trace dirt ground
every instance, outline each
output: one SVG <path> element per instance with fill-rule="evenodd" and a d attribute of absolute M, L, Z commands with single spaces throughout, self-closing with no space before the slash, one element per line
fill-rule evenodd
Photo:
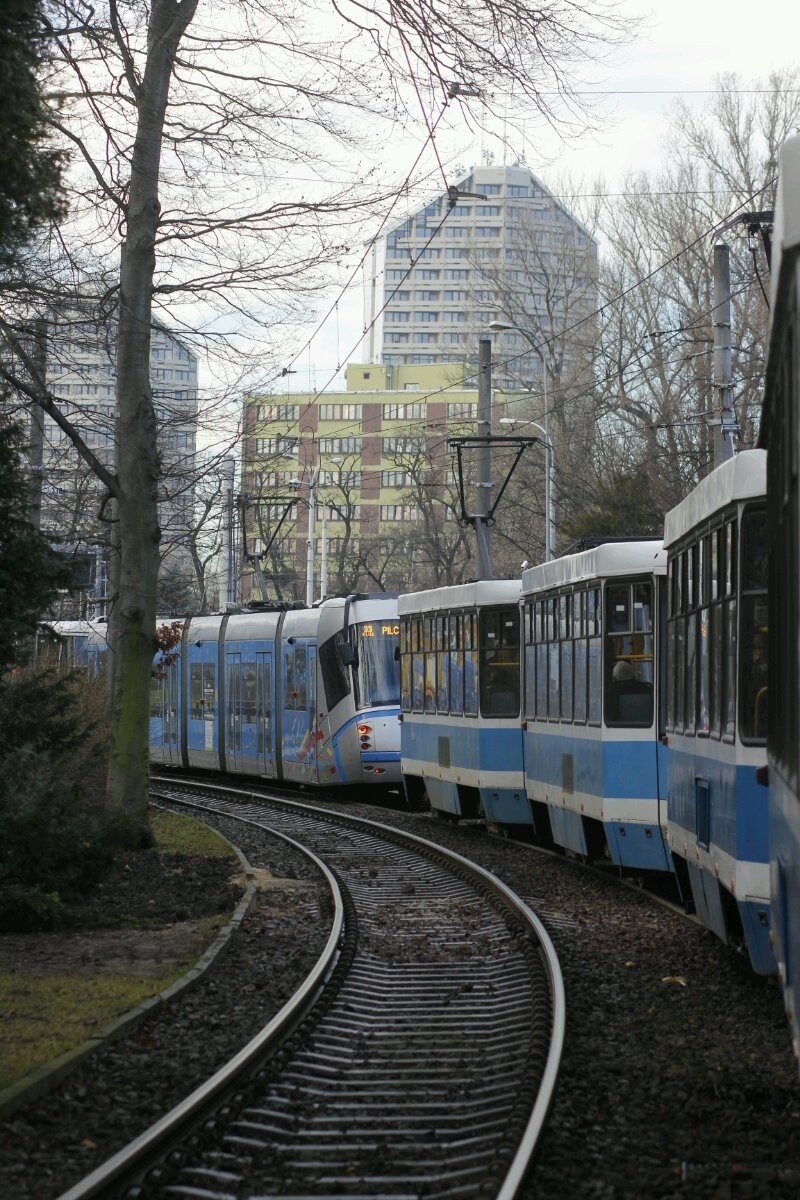
<path fill-rule="evenodd" d="M 173 963 L 190 961 L 201 956 L 213 933 L 212 918 L 228 919 L 242 895 L 244 883 L 235 860 L 184 854 L 159 854 L 155 849 L 130 853 L 123 856 L 86 904 L 79 927 L 50 932 L 0 933 L 0 972 L 47 974 L 113 974 L 158 977 Z"/>

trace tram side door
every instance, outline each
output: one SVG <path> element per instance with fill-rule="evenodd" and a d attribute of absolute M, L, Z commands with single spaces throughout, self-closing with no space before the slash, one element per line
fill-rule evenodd
<path fill-rule="evenodd" d="M 667 616 L 668 578 L 659 576 L 656 580 L 657 596 L 657 606 L 656 610 L 657 630 L 656 644 L 658 657 L 657 666 L 656 727 L 657 777 L 659 818 L 661 829 L 666 831 L 668 823 L 668 752 L 665 740 L 667 718 L 669 671 L 668 657 Z"/>
<path fill-rule="evenodd" d="M 322 735 L 318 727 L 317 699 L 317 649 L 315 645 L 308 645 L 307 674 L 308 683 L 307 692 L 308 744 L 308 757 L 312 778 L 315 782 L 319 782 L 318 757 L 319 742 Z"/>
<path fill-rule="evenodd" d="M 167 762 L 178 765 L 181 760 L 179 742 L 179 733 L 180 727 L 178 707 L 179 688 L 178 683 L 179 666 L 177 660 L 168 666 L 163 680 L 162 709 L 164 736 L 164 757 Z"/>
<path fill-rule="evenodd" d="M 257 755 L 259 772 L 268 777 L 276 777 L 278 773 L 276 765 L 276 729 L 275 694 L 272 651 L 256 653 L 256 711 L 257 733 Z"/>
<path fill-rule="evenodd" d="M 227 651 L 226 656 L 226 736 L 225 745 L 227 770 L 241 771 L 242 729 L 242 664 L 241 653 Z"/>

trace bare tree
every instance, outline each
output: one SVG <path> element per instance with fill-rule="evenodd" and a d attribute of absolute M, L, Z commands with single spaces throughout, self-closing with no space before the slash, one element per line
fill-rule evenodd
<path fill-rule="evenodd" d="M 738 77 L 725 75 L 716 81 L 720 90 L 701 114 L 692 114 L 683 103 L 676 105 L 665 145 L 668 165 L 658 172 L 628 176 L 623 196 L 605 208 L 602 223 L 606 251 L 600 277 L 601 307 L 593 396 L 597 433 L 583 472 L 575 472 L 563 497 L 568 519 L 578 519 L 596 504 L 608 505 L 608 482 L 617 478 L 624 493 L 626 480 L 643 469 L 649 482 L 649 495 L 662 513 L 676 503 L 714 465 L 710 419 L 714 416 L 712 251 L 718 227 L 737 212 L 771 209 L 774 168 L 780 144 L 800 119 L 800 71 L 775 72 L 748 97 Z M 760 412 L 768 315 L 764 292 L 768 269 L 760 239 L 751 239 L 740 224 L 724 234 L 731 245 L 731 272 L 734 399 L 742 446 L 754 445 Z M 564 406 L 585 404 L 585 392 L 563 393 Z"/>
<path fill-rule="evenodd" d="M 197 0 L 104 0 L 51 0 L 53 126 L 72 155 L 71 223 L 59 233 L 65 247 L 90 246 L 95 263 L 119 254 L 119 272 L 107 299 L 116 311 L 117 394 L 114 468 L 110 469 L 81 437 L 30 360 L 27 396 L 50 413 L 106 488 L 114 508 L 117 575 L 114 621 L 115 662 L 108 803 L 136 836 L 146 825 L 147 717 L 159 553 L 157 424 L 149 371 L 153 311 L 181 314 L 199 306 L 206 331 L 221 349 L 238 346 L 245 327 L 270 324 L 283 306 L 299 306 L 327 265 L 335 266 L 366 213 L 382 198 L 348 174 L 339 188 L 323 182 L 346 164 L 334 162 L 335 149 L 354 145 L 365 136 L 359 118 L 376 123 L 404 115 L 404 88 L 410 82 L 443 101 L 479 90 L 488 104 L 494 88 L 512 91 L 551 120 L 580 113 L 579 101 L 570 92 L 567 68 L 628 34 L 623 21 L 599 2 L 577 5 L 561 0 L 542 9 L 517 0 L 456 0 L 437 8 L 399 0 L 322 4 L 230 0 L 216 6 L 211 18 Z M 298 197 L 289 197 L 281 178 L 284 163 L 309 167 L 313 180 Z M 14 321 L 5 319 L 3 332 L 14 341 Z"/>

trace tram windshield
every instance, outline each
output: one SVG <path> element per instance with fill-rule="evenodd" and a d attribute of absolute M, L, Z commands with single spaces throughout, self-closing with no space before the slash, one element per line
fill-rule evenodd
<path fill-rule="evenodd" d="M 355 626 L 358 654 L 358 664 L 355 672 L 356 680 L 356 704 L 361 708 L 369 706 L 399 704 L 400 695 L 399 624 L 396 620 L 384 622 L 377 621 L 360 623 Z"/>

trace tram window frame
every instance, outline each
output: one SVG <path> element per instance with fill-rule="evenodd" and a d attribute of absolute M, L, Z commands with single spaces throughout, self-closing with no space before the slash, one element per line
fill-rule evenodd
<path fill-rule="evenodd" d="M 449 627 L 448 642 L 449 646 L 448 667 L 449 678 L 448 691 L 450 707 L 449 712 L 453 715 L 464 715 L 464 657 L 463 634 L 464 614 L 460 612 L 450 612 L 449 617 Z"/>
<path fill-rule="evenodd" d="M 656 697 L 657 667 L 655 654 L 656 590 L 653 576 L 634 576 L 606 580 L 604 588 L 605 620 L 603 624 L 603 718 L 607 728 L 651 729 L 656 716 Z M 630 712 L 622 717 L 623 697 L 627 700 L 636 696 L 638 702 L 628 708 L 644 708 L 640 697 L 649 701 L 649 716 L 636 719 Z M 633 671 L 630 681 L 620 684 L 614 682 L 613 673 L 618 662 L 627 662 Z M 640 668 L 649 673 L 650 679 L 640 677 Z"/>
<path fill-rule="evenodd" d="M 478 615 L 480 716 L 490 719 L 519 718 L 521 694 L 521 613 L 518 605 L 499 605 L 480 609 Z"/>
<path fill-rule="evenodd" d="M 411 677 L 412 696 L 411 701 L 411 711 L 415 713 L 422 713 L 424 709 L 425 675 L 425 663 L 423 647 L 422 620 L 422 615 L 415 615 L 412 626 Z"/>
<path fill-rule="evenodd" d="M 769 634 L 767 560 L 758 551 L 766 546 L 767 524 L 766 504 L 761 500 L 743 504 L 739 521 L 740 556 L 739 609 L 737 658 L 737 726 L 741 743 L 748 745 L 762 745 L 766 744 L 769 675 L 765 655 L 761 656 L 760 665 L 753 660 L 756 648 L 756 639 L 760 639 L 761 649 L 766 650 Z M 759 672 L 764 673 L 765 681 L 755 696 L 751 712 L 745 707 L 749 700 L 751 677 Z M 760 710 L 762 717 L 763 734 L 755 732 L 755 720 Z M 760 530 L 752 534 L 750 528 L 754 522 L 759 522 Z M 768 623 L 755 627 L 753 623 L 759 619 Z M 759 696 L 763 702 L 759 710 Z"/>
<path fill-rule="evenodd" d="M 476 610 L 468 610 L 464 614 L 464 716 L 477 717 L 479 713 L 479 655 L 478 632 L 478 614 Z"/>
<path fill-rule="evenodd" d="M 423 702 L 423 711 L 427 714 L 435 713 L 437 689 L 436 666 L 435 618 L 433 614 L 426 614 L 423 618 L 424 685 Z"/>
<path fill-rule="evenodd" d="M 450 708 L 449 685 L 450 681 L 449 662 L 449 613 L 437 613 L 435 619 L 435 632 L 437 667 L 436 712 L 441 713 L 449 713 Z"/>
<path fill-rule="evenodd" d="M 411 712 L 413 686 L 412 677 L 412 663 L 411 640 L 412 618 L 404 617 L 400 619 L 400 706 L 401 712 Z M 323 679 L 327 677 L 323 668 Z M 320 657 L 322 650 L 320 646 Z"/>

